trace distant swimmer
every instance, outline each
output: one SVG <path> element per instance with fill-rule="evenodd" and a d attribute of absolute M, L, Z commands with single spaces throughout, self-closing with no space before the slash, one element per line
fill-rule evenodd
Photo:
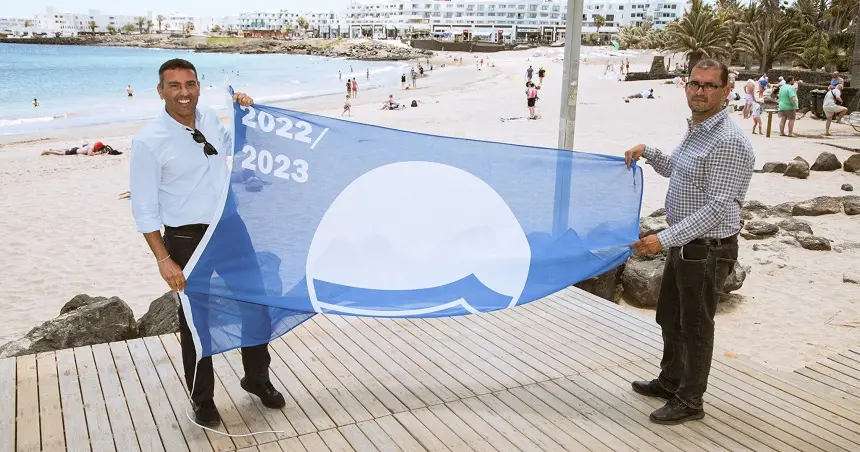
<path fill-rule="evenodd" d="M 127 87 L 126 92 L 127 90 L 127 96 L 130 98 L 134 96 L 134 92 L 131 85 L 129 84 Z"/>
<path fill-rule="evenodd" d="M 39 102 L 37 98 L 35 98 L 34 97 L 33 102 L 34 107 L 38 107 L 39 106 Z"/>

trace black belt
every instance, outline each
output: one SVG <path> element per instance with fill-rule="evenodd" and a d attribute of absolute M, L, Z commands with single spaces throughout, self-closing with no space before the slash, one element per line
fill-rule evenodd
<path fill-rule="evenodd" d="M 724 244 L 732 244 L 737 243 L 738 239 L 738 233 L 728 237 L 722 238 L 699 238 L 692 240 L 688 244 L 712 246 L 720 246 Z"/>
<path fill-rule="evenodd" d="M 197 233 L 205 233 L 209 225 L 207 224 L 190 224 L 174 227 L 165 225 L 165 232 L 178 233 L 176 232 Z"/>

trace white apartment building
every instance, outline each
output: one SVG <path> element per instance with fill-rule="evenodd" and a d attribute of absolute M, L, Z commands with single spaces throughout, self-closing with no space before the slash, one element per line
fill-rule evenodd
<path fill-rule="evenodd" d="M 281 10 L 276 12 L 260 11 L 241 13 L 238 19 L 238 28 L 249 36 L 278 36 L 284 33 L 288 26 L 295 32 L 305 31 L 299 24 L 299 18 L 304 19 L 308 23 L 307 33 L 317 36 L 328 38 L 345 36 L 348 32 L 348 27 L 346 19 L 342 14 L 335 11 L 297 11 Z"/>
<path fill-rule="evenodd" d="M 567 20 L 567 2 L 562 0 L 384 0 L 372 3 L 353 1 L 345 11 L 350 23 L 350 36 L 399 36 L 415 34 L 426 34 L 445 39 L 458 34 L 469 39 L 478 36 L 490 41 L 507 41 L 537 39 L 554 40 L 563 38 Z M 584 35 L 597 32 L 594 17 L 601 14 L 606 22 L 600 29 L 601 35 L 615 33 L 622 25 L 637 25 L 648 21 L 659 29 L 682 16 L 686 0 L 585 0 L 582 31 Z"/>

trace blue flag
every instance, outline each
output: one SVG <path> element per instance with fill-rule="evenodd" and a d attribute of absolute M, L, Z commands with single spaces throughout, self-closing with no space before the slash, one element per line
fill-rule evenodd
<path fill-rule="evenodd" d="M 181 299 L 200 356 L 208 356 L 232 349 L 269 342 L 317 313 L 393 317 L 450 316 L 492 311 L 530 302 L 621 265 L 631 254 L 630 246 L 638 237 L 642 184 L 641 168 L 627 169 L 623 158 L 568 151 L 422 134 L 351 122 L 256 104 L 246 108 L 234 103 L 234 146 L 230 182 L 225 184 L 220 208 L 185 270 L 187 281 Z"/>

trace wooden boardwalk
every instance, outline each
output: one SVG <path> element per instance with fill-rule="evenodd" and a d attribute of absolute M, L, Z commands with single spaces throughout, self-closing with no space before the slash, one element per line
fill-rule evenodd
<path fill-rule="evenodd" d="M 322 451 L 425 450 L 542 451 L 546 450 L 645 451 L 785 450 L 832 451 L 860 450 L 860 353 L 851 351 L 794 373 L 777 374 L 716 353 L 706 400 L 706 418 L 672 428 L 649 423 L 648 414 L 662 403 L 631 392 L 630 380 L 652 378 L 658 370 L 662 339 L 655 323 L 573 288 L 536 302 L 496 313 L 449 318 L 408 320 L 318 316 L 272 343 L 271 378 L 288 399 L 284 410 L 268 410 L 240 388 L 241 359 L 237 351 L 215 356 L 216 400 L 227 432 L 234 434 L 276 429 L 284 432 L 232 438 L 206 432 L 186 419 L 187 402 L 177 336 L 167 335 L 0 360 L 0 452 L 54 450 L 85 451 Z"/>

